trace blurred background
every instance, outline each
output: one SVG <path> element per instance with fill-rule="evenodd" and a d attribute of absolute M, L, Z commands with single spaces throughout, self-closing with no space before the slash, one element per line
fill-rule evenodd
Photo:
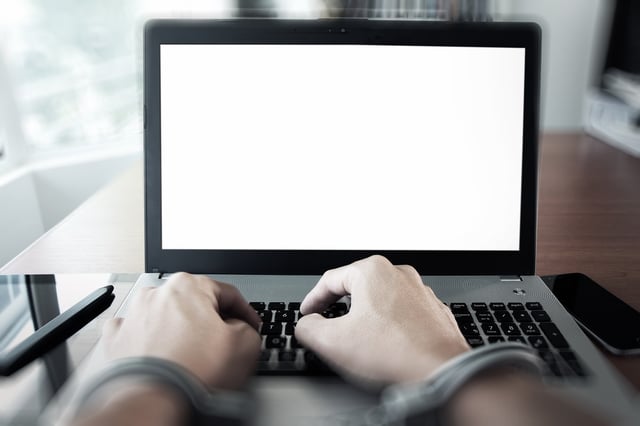
<path fill-rule="evenodd" d="M 543 47 L 541 117 L 542 132 L 591 132 L 633 154 L 639 155 L 637 112 L 640 108 L 638 85 L 640 41 L 640 2 L 629 0 L 535 0 L 192 0 L 113 0 L 108 2 L 93 0 L 23 0 L 4 3 L 0 15 L 0 216 L 0 265 L 4 264 L 50 228 L 54 226 L 102 186 L 142 155 L 142 25 L 149 17 L 216 18 L 247 17 L 296 18 L 339 17 L 398 19 L 497 21 L 536 21 L 543 28 Z"/>

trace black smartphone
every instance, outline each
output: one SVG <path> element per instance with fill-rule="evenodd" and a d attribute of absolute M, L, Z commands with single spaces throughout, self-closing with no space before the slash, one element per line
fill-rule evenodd
<path fill-rule="evenodd" d="M 579 273 L 570 273 L 541 277 L 557 298 L 581 327 L 607 350 L 617 355 L 629 355 L 640 354 L 640 313 L 606 290 L 586 275 Z"/>

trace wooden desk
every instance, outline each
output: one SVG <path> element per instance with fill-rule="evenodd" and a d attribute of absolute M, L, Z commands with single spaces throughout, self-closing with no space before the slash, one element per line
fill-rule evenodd
<path fill-rule="evenodd" d="M 541 275 L 575 272 L 585 273 L 636 309 L 640 311 L 640 159 L 630 156 L 588 136 L 576 134 L 543 135 L 540 160 L 538 241 L 536 271 Z M 640 357 L 626 358 L 607 355 L 609 359 L 640 392 Z"/>
<path fill-rule="evenodd" d="M 542 137 L 540 173 L 538 250 L 537 270 L 540 275 L 579 271 L 587 274 L 634 307 L 640 310 L 640 160 L 582 134 L 549 134 Z M 143 245 L 143 186 L 142 165 L 138 164 L 92 197 L 67 218 L 3 268 L 0 273 L 105 272 L 140 272 L 144 270 Z M 640 358 L 625 358 L 609 357 L 619 370 L 640 390 Z"/>

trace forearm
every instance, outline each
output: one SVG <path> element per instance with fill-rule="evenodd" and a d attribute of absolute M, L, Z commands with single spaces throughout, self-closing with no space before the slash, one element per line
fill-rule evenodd
<path fill-rule="evenodd" d="M 465 426 L 469 425 L 480 426 L 556 426 L 576 425 L 587 426 L 603 426 L 608 424 L 604 419 L 574 402 L 544 386 L 538 379 L 507 370 L 498 370 L 479 376 L 459 391 L 450 403 L 448 411 L 449 424 L 453 426 Z"/>
<path fill-rule="evenodd" d="M 86 406 L 81 407 L 77 417 L 71 422 L 71 426 L 109 426 L 113 425 L 132 426 L 174 426 L 188 424 L 188 409 L 183 399 L 170 390 L 152 383 L 146 384 L 120 384 L 114 383 L 98 393 Z"/>

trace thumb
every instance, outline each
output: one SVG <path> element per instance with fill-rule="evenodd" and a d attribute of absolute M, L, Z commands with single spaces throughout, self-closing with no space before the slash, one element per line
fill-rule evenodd
<path fill-rule="evenodd" d="M 328 359 L 333 359 L 337 354 L 334 353 L 339 345 L 335 344 L 343 333 L 345 317 L 328 319 L 317 313 L 313 313 L 302 317 L 298 321 L 295 330 L 295 335 L 299 342 L 305 347 Z"/>
<path fill-rule="evenodd" d="M 224 321 L 231 331 L 234 340 L 233 344 L 238 346 L 235 348 L 242 351 L 247 351 L 250 353 L 255 353 L 255 358 L 257 358 L 260 348 L 261 338 L 252 325 L 242 320 L 233 318 L 234 319 L 228 319 Z"/>

